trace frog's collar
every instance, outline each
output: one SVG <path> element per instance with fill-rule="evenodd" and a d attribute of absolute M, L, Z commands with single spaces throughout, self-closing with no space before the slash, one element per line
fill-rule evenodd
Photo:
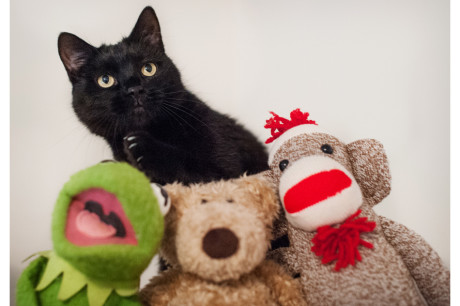
<path fill-rule="evenodd" d="M 91 279 L 76 269 L 65 260 L 52 251 L 45 251 L 38 254 L 48 259 L 45 270 L 35 290 L 40 291 L 48 287 L 56 278 L 62 274 L 62 281 L 59 288 L 58 299 L 65 302 L 86 286 L 88 300 L 89 306 L 102 306 L 114 290 L 119 296 L 128 297 L 137 293 L 139 288 L 139 280 L 124 282 L 104 281 Z"/>

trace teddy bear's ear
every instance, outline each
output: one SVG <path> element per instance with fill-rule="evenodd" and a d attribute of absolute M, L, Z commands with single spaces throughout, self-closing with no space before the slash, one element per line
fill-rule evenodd
<path fill-rule="evenodd" d="M 264 217 L 273 220 L 278 215 L 279 209 L 278 198 L 276 194 L 276 189 L 271 179 L 267 176 L 269 171 L 266 171 L 261 173 L 253 175 L 248 176 L 244 176 L 236 181 L 240 184 L 255 196 L 260 204 L 262 205 Z"/>
<path fill-rule="evenodd" d="M 182 195 L 184 188 L 185 187 L 181 184 L 176 182 L 174 183 L 168 184 L 162 187 L 165 189 L 172 204 L 176 203 Z"/>
<path fill-rule="evenodd" d="M 371 206 L 379 203 L 390 193 L 391 187 L 391 177 L 387 157 L 382 144 L 376 140 L 372 139 L 363 139 L 351 143 L 346 146 L 348 151 L 349 157 L 352 165 L 354 177 L 360 186 L 364 197 L 367 198 Z"/>
<path fill-rule="evenodd" d="M 271 170 L 268 170 L 261 172 L 256 175 L 255 176 L 269 183 L 274 190 L 277 190 L 276 177 L 273 171 Z"/>

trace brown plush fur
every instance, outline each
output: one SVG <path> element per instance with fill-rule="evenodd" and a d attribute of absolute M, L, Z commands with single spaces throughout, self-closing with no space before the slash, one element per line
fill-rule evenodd
<path fill-rule="evenodd" d="M 290 277 L 279 265 L 264 259 L 270 241 L 273 221 L 278 216 L 279 204 L 275 193 L 268 182 L 261 176 L 245 176 L 238 179 L 185 186 L 178 184 L 164 186 L 171 198 L 172 206 L 165 218 L 165 233 L 160 253 L 172 267 L 151 280 L 149 284 L 141 291 L 142 302 L 146 305 L 303 305 L 304 301 L 298 282 Z M 212 258 L 205 249 L 205 238 L 213 229 L 223 229 L 233 232 L 238 241 L 236 252 L 223 258 Z M 220 247 L 225 251 L 228 245 L 216 243 L 216 245 L 207 245 L 208 249 Z"/>
<path fill-rule="evenodd" d="M 361 215 L 376 223 L 375 231 L 361 234 L 362 239 L 373 244 L 373 249 L 359 247 L 363 259 L 354 266 L 349 266 L 339 271 L 333 271 L 333 264 L 322 264 L 321 259 L 311 251 L 312 239 L 316 233 L 303 231 L 290 225 L 283 215 L 276 221 L 274 232 L 277 238 L 287 233 L 291 246 L 272 250 L 268 256 L 287 268 L 292 275 L 299 273 L 303 290 L 308 304 L 315 305 L 401 305 L 450 305 L 450 273 L 443 265 L 438 255 L 422 238 L 403 226 L 375 214 L 371 207 L 379 202 L 390 193 L 390 174 L 387 159 L 381 144 L 374 140 L 360 140 L 346 145 L 330 135 L 317 133 L 308 135 L 299 135 L 286 141 L 275 154 L 270 171 L 265 175 L 271 178 L 274 184 L 278 186 L 282 173 L 278 166 L 281 160 L 288 159 L 291 165 L 295 161 L 307 156 L 322 154 L 334 159 L 351 171 L 359 185 L 363 196 L 362 211 Z M 319 148 L 327 142 L 334 148 L 334 154 L 327 155 Z"/>

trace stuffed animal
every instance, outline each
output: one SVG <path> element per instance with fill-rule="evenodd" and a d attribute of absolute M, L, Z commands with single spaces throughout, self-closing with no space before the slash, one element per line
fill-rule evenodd
<path fill-rule="evenodd" d="M 299 276 L 307 303 L 313 305 L 422 305 L 426 302 L 430 305 L 448 305 L 450 301 L 450 272 L 445 268 L 436 252 L 417 234 L 405 227 L 375 213 L 372 208 L 390 193 L 390 174 L 386 155 L 382 146 L 377 140 L 365 139 L 346 144 L 319 128 L 316 123 L 308 118 L 309 114 L 297 109 L 290 114 L 290 119 L 282 118 L 273 112 L 265 127 L 271 129 L 272 136 L 266 142 L 273 142 L 269 155 L 269 175 L 278 189 L 284 213 L 277 221 L 274 232 L 279 248 L 270 252 L 268 256 L 286 267 L 292 274 Z"/>
<path fill-rule="evenodd" d="M 141 291 L 141 301 L 147 305 L 305 305 L 298 282 L 286 273 L 281 266 L 265 259 L 271 235 L 272 222 L 279 212 L 279 204 L 274 190 L 263 177 L 253 176 L 244 176 L 237 179 L 185 186 L 176 183 L 164 186 L 171 198 L 171 210 L 165 217 L 165 233 L 160 252 L 172 267 L 151 279 L 150 283 Z"/>
<path fill-rule="evenodd" d="M 167 195 L 156 186 L 152 188 L 146 176 L 128 164 L 111 162 L 98 164 L 77 173 L 65 184 L 58 197 L 52 219 L 52 238 L 54 250 L 41 253 L 23 272 L 18 280 L 16 298 L 18 306 L 49 305 L 87 305 L 91 306 L 112 305 L 140 305 L 137 294 L 141 274 L 150 262 L 160 244 L 164 229 L 164 223 L 161 210 L 168 207 Z"/>

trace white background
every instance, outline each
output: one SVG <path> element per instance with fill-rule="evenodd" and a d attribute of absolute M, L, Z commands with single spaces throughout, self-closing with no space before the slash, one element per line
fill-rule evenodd
<path fill-rule="evenodd" d="M 388 155 L 393 178 L 391 195 L 375 208 L 378 213 L 404 224 L 422 235 L 438 252 L 446 265 L 450 267 L 449 159 L 449 2 L 445 0 L 389 0 L 279 1 L 271 0 L 185 1 L 108 1 L 16 0 L 11 2 L 11 188 L 10 204 L 11 218 L 11 285 L 12 298 L 18 276 L 27 264 L 20 262 L 32 253 L 51 248 L 50 229 L 51 215 L 58 192 L 72 173 L 111 157 L 111 152 L 103 140 L 92 135 L 77 120 L 71 108 L 71 87 L 57 52 L 57 36 L 62 30 L 74 33 L 93 45 L 116 42 L 129 34 L 141 10 L 147 5 L 153 6 L 160 20 L 166 51 L 181 70 L 185 84 L 213 108 L 233 116 L 264 140 L 270 135 L 263 127 L 270 110 L 286 117 L 295 107 L 311 113 L 311 119 L 346 142 L 364 138 L 376 138 L 384 144 Z M 143 275 L 143 285 L 156 269 L 152 267 Z"/>

